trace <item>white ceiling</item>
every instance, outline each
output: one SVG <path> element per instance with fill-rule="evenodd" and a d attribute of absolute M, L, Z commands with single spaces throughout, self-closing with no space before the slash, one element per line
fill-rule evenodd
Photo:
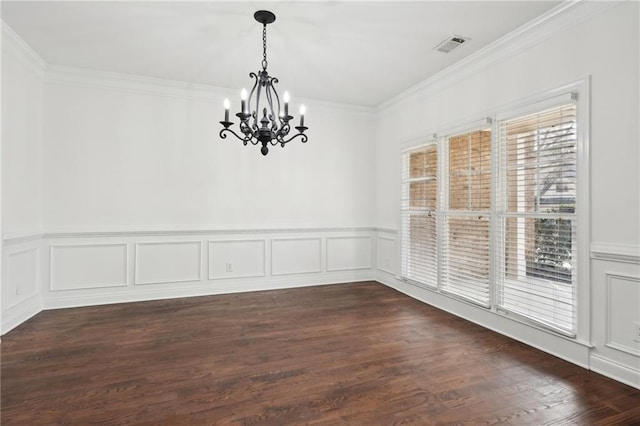
<path fill-rule="evenodd" d="M 253 13 L 262 8 L 276 13 L 276 23 L 267 26 L 269 73 L 279 78 L 280 91 L 288 90 L 295 96 L 367 106 L 375 106 L 436 73 L 556 6 L 560 1 L 515 1 L 331 2 L 284 2 L 80 1 L 2 1 L 2 19 L 49 64 L 147 76 L 231 88 L 250 86 L 249 71 L 259 71 L 262 52 L 261 25 L 253 19 Z M 453 34 L 471 37 L 470 41 L 448 55 L 432 50 L 436 45 Z"/>

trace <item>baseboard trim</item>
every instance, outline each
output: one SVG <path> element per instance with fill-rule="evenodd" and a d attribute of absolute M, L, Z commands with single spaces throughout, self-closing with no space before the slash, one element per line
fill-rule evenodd
<path fill-rule="evenodd" d="M 640 369 L 633 369 L 610 360 L 606 359 L 595 354 L 590 355 L 590 369 L 595 372 L 635 388 L 640 390 Z"/>
<path fill-rule="evenodd" d="M 4 335 L 25 322 L 36 315 L 41 312 L 43 307 L 41 298 L 39 294 L 36 294 L 13 307 L 3 312 L 2 323 L 2 335 Z"/>
<path fill-rule="evenodd" d="M 235 279 L 222 282 L 222 280 L 208 281 L 203 284 L 188 286 L 178 283 L 174 286 L 169 287 L 155 286 L 151 288 L 134 287 L 132 291 L 121 291 L 94 293 L 78 295 L 61 296 L 57 295 L 48 297 L 44 304 L 44 310 L 122 303 L 138 302 L 176 298 L 205 296 L 256 291 L 264 291 L 322 285 L 337 284 L 375 280 L 373 271 L 368 270 L 363 271 L 355 271 L 345 274 L 338 274 L 328 273 L 316 276 L 291 276 L 284 279 L 255 278 L 249 279 Z"/>

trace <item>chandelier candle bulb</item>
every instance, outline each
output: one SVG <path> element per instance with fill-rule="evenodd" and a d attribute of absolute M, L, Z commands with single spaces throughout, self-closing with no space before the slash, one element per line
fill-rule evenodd
<path fill-rule="evenodd" d="M 284 116 L 288 116 L 289 115 L 288 110 L 290 98 L 289 93 L 286 91 L 285 91 L 283 96 L 284 104 Z"/>
<path fill-rule="evenodd" d="M 247 90 L 243 88 L 241 92 L 241 112 L 244 113 L 248 110 L 246 108 Z"/>
<path fill-rule="evenodd" d="M 301 105 L 300 108 L 300 127 L 304 127 L 304 115 L 306 111 L 306 109 L 304 105 Z"/>
<path fill-rule="evenodd" d="M 227 122 L 229 121 L 229 115 L 230 103 L 228 99 L 226 98 L 225 97 L 224 104 L 225 112 L 225 116 L 224 121 Z"/>

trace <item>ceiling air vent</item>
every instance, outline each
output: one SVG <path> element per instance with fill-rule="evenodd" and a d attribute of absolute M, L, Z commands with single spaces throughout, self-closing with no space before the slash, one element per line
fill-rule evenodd
<path fill-rule="evenodd" d="M 464 37 L 456 35 L 449 37 L 433 49 L 444 53 L 448 53 L 461 45 L 470 39 L 468 37 Z"/>

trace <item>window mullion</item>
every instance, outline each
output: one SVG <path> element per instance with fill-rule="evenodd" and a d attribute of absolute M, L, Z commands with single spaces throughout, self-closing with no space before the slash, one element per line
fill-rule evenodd
<path fill-rule="evenodd" d="M 449 161 L 448 156 L 449 144 L 447 138 L 438 138 L 436 143 L 438 148 L 438 174 L 439 180 L 436 229 L 437 239 L 437 289 L 441 292 L 442 287 L 444 264 L 444 246 L 446 232 L 443 212 L 448 209 L 449 201 Z"/>
<path fill-rule="evenodd" d="M 489 277 L 490 291 L 490 305 L 492 310 L 495 311 L 497 302 L 498 264 L 499 257 L 497 251 L 497 247 L 499 247 L 498 240 L 501 234 L 500 225 L 500 221 L 498 214 L 502 207 L 500 201 L 500 196 L 503 186 L 501 180 L 502 175 L 501 162 L 501 157 L 499 154 L 499 129 L 497 124 L 497 120 L 491 120 L 491 185 L 490 224 L 490 241 L 489 245 L 490 249 L 489 257 L 490 261 Z"/>

